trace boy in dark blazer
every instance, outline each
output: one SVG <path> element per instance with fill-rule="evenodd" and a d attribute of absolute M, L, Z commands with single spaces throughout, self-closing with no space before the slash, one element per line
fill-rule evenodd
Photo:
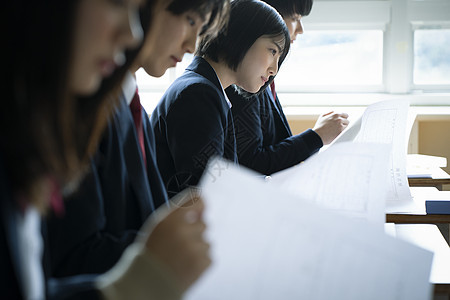
<path fill-rule="evenodd" d="M 52 216 L 48 222 L 48 232 L 50 245 L 52 269 L 55 276 L 66 276 L 84 273 L 103 273 L 115 264 L 125 249 L 136 237 L 137 232 L 149 215 L 162 205 L 167 205 L 167 196 L 156 165 L 154 150 L 154 138 L 152 132 L 148 130 L 149 126 L 146 111 L 141 109 L 146 159 L 146 165 L 140 150 L 138 137 L 129 104 L 136 90 L 134 78 L 128 73 L 122 88 L 123 91 L 119 105 L 107 127 L 96 154 L 91 160 L 91 170 L 75 194 L 66 199 L 66 212 L 63 218 Z"/>
<path fill-rule="evenodd" d="M 227 5 L 225 0 L 214 1 L 204 0 L 191 5 L 186 5 L 183 0 L 164 1 L 158 0 L 153 9 L 156 13 L 152 16 L 150 30 L 134 65 L 124 80 L 120 102 L 107 128 L 96 154 L 91 160 L 91 170 L 77 192 L 66 201 L 67 208 L 64 217 L 52 216 L 48 222 L 52 274 L 57 277 L 87 273 L 103 273 L 115 264 L 126 247 L 133 242 L 146 219 L 160 206 L 169 205 L 166 191 L 156 164 L 155 143 L 153 132 L 150 128 L 148 115 L 140 103 L 134 72 L 142 66 L 149 75 L 160 77 L 174 62 L 171 56 L 183 57 L 184 52 L 194 52 L 197 36 L 202 33 L 219 30 Z"/>
<path fill-rule="evenodd" d="M 330 113 L 321 115 L 314 128 L 293 136 L 277 95 L 273 83 L 265 91 L 260 94 L 250 97 L 246 97 L 238 93 L 232 87 L 226 90 L 227 95 L 231 101 L 236 133 L 237 149 L 239 163 L 263 174 L 268 175 L 290 167 L 299 163 L 318 151 L 322 146 L 330 143 L 348 124 L 347 113 Z M 290 33 L 291 43 L 295 40 L 297 35 L 303 33 L 301 18 L 310 14 L 313 0 L 263 0 L 281 13 Z"/>

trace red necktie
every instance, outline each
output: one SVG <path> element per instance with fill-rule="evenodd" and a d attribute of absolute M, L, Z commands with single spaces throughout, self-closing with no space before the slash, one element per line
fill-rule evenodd
<path fill-rule="evenodd" d="M 144 141 L 143 127 L 142 120 L 142 107 L 138 93 L 138 89 L 136 89 L 136 92 L 130 104 L 130 108 L 133 116 L 135 126 L 137 135 L 139 141 L 140 147 L 141 152 L 145 167 L 146 166 L 147 166 L 145 150 Z"/>
<path fill-rule="evenodd" d="M 276 102 L 276 97 L 275 86 L 274 79 L 270 84 L 271 91 L 273 96 L 274 102 Z"/>
<path fill-rule="evenodd" d="M 60 186 L 57 181 L 53 176 L 48 176 L 44 185 L 46 184 L 49 191 L 49 199 L 48 203 L 51 209 L 56 217 L 60 218 L 64 217 L 65 211 L 65 207 L 62 195 L 60 190 Z M 28 207 L 30 203 L 24 195 L 20 193 L 16 193 L 16 200 L 22 215 L 23 216 Z"/>
<path fill-rule="evenodd" d="M 50 204 L 56 216 L 60 218 L 64 217 L 65 212 L 65 208 L 59 185 L 55 179 L 56 178 L 50 177 L 49 178 L 49 184 L 51 192 L 50 197 Z"/>

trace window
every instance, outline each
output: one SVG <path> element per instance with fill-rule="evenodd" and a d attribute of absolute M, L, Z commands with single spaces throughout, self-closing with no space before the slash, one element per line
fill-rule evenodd
<path fill-rule="evenodd" d="M 383 32 L 379 30 L 343 30 L 339 31 L 333 30 L 307 31 L 292 45 L 291 50 L 277 77 L 277 85 L 280 91 L 284 90 L 288 91 L 301 90 L 309 87 L 326 86 L 334 88 L 341 86 L 366 86 L 371 85 L 375 88 L 381 86 L 383 81 Z"/>
<path fill-rule="evenodd" d="M 426 30 L 415 30 L 414 35 L 414 85 L 450 85 L 450 29 L 428 29 Z"/>
<path fill-rule="evenodd" d="M 280 98 L 284 106 L 307 105 L 363 105 L 398 95 L 407 95 L 413 105 L 450 105 L 450 0 L 315 0 L 311 14 L 303 19 L 305 33 L 293 44 L 290 52 L 277 77 L 277 91 L 281 94 Z M 153 101 L 157 102 L 160 96 L 172 81 L 181 74 L 193 56 L 187 55 L 179 66 L 160 79 L 151 79 L 147 76 L 138 77 L 138 85 L 144 84 L 146 92 L 152 93 Z"/>

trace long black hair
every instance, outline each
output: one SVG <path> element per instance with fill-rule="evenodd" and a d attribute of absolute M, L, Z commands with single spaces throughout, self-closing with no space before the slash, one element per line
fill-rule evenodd
<path fill-rule="evenodd" d="M 43 210 L 47 204 L 41 180 L 48 176 L 55 178 L 62 187 L 69 185 L 82 175 L 89 153 L 96 149 L 98 141 L 117 97 L 107 97 L 114 87 L 118 86 L 138 50 L 127 52 L 127 62 L 111 76 L 102 82 L 100 89 L 92 96 L 79 98 L 69 93 L 69 72 L 71 65 L 74 31 L 78 7 L 81 0 L 16 0 L 7 2 L 0 15 L 3 23 L 2 32 L 5 55 L 1 62 L 2 76 L 1 82 L 2 100 L 0 115 L 0 156 L 11 186 L 14 191 L 23 195 L 25 199 Z M 147 14 L 151 9 L 153 1 L 148 0 L 142 9 Z"/>
<path fill-rule="evenodd" d="M 204 19 L 209 12 L 210 14 L 208 20 L 202 29 L 199 35 L 202 36 L 208 33 L 210 37 L 215 36 L 220 29 L 227 23 L 230 6 L 230 1 L 228 0 L 172 0 L 167 9 L 176 15 L 182 14 L 188 11 L 194 11 L 199 14 Z"/>

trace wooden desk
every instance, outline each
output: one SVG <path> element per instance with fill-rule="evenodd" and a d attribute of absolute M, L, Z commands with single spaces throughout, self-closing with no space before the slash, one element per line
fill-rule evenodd
<path fill-rule="evenodd" d="M 449 247 L 436 225 L 422 224 L 404 224 L 398 225 L 395 225 L 395 236 L 400 239 L 404 240 L 423 248 L 433 252 L 434 254 L 430 277 L 430 281 L 434 286 L 434 293 L 439 295 L 443 294 L 450 295 L 450 249 Z"/>
<path fill-rule="evenodd" d="M 444 214 L 440 215 L 436 214 L 426 214 L 425 201 L 428 196 L 437 193 L 449 193 L 448 191 L 444 192 L 437 191 L 437 188 L 431 187 L 411 187 L 411 193 L 413 197 L 413 203 L 395 211 L 387 211 L 386 216 L 386 223 L 407 224 L 435 224 L 446 223 L 450 224 L 450 215 Z"/>
<path fill-rule="evenodd" d="M 450 215 L 446 215 L 426 214 L 427 213 L 422 214 L 400 213 L 386 213 L 386 223 L 407 224 L 443 224 L 450 223 Z"/>
<path fill-rule="evenodd" d="M 430 177 L 418 177 L 410 178 L 408 177 L 409 186 L 412 187 L 435 187 L 439 189 L 440 190 L 442 190 L 442 185 L 446 184 L 450 184 L 450 175 L 440 168 L 433 168 L 431 172 L 430 170 L 431 175 L 431 179 Z"/>

